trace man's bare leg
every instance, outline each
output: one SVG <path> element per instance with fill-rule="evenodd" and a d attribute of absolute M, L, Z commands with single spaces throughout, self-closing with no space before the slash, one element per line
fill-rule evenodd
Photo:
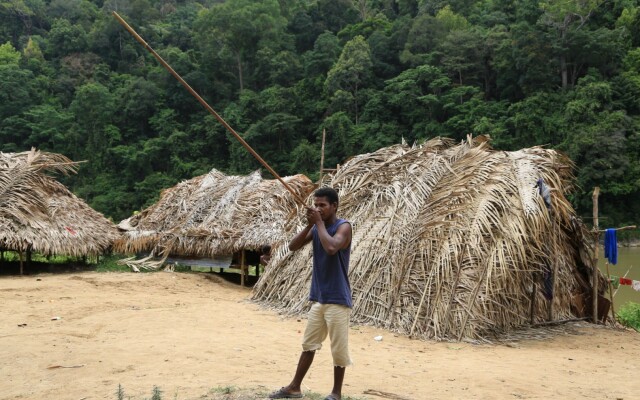
<path fill-rule="evenodd" d="M 283 388 L 284 391 L 289 394 L 294 394 L 301 393 L 301 385 L 304 378 L 309 369 L 312 364 L 315 355 L 315 351 L 303 351 L 300 356 L 295 375 L 293 379 L 289 385 Z"/>
<path fill-rule="evenodd" d="M 344 367 L 334 366 L 334 385 L 331 393 L 337 400 L 341 400 L 341 390 L 343 383 L 346 368 Z"/>

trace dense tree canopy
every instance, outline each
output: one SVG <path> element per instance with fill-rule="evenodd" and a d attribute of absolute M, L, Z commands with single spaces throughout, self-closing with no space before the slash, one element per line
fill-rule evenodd
<path fill-rule="evenodd" d="M 229 173 L 246 173 L 260 166 L 110 14 L 115 10 L 282 175 L 304 173 L 315 179 L 319 170 L 322 130 L 327 132 L 325 167 L 331 168 L 353 155 L 404 141 L 413 142 L 441 135 L 460 140 L 470 133 L 490 135 L 496 148 L 510 150 L 542 144 L 566 152 L 577 164 L 577 188 L 572 198 L 581 215 L 590 215 L 592 186 L 601 186 L 603 224 L 636 223 L 640 208 L 640 139 L 640 5 L 638 0 L 553 1 L 549 0 L 273 0 L 24 0 L 0 2 L 0 151 L 24 151 L 33 146 L 85 162 L 78 176 L 64 178 L 73 191 L 116 221 L 154 202 L 162 189 L 216 167 Z"/>

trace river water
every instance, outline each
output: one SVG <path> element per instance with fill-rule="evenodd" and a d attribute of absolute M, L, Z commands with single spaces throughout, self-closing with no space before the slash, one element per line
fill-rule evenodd
<path fill-rule="evenodd" d="M 616 265 L 609 265 L 609 274 L 621 277 L 627 274 L 625 277 L 636 280 L 640 280 L 640 247 L 618 247 L 618 261 Z M 614 297 L 614 306 L 616 310 L 628 302 L 640 303 L 640 292 L 636 292 L 631 286 L 621 285 L 617 291 L 613 287 Z M 607 274 L 606 260 L 604 257 L 604 249 L 600 245 L 599 254 L 598 266 L 605 275 Z M 609 295 L 607 292 L 606 296 L 608 299 Z"/>

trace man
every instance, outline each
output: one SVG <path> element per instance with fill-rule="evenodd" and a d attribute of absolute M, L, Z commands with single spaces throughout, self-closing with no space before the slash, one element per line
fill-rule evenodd
<path fill-rule="evenodd" d="M 269 245 L 263 245 L 261 249 L 261 253 L 259 260 L 259 264 L 264 266 L 265 267 L 267 266 L 270 260 L 271 256 L 271 246 Z"/>
<path fill-rule="evenodd" d="M 329 335 L 334 367 L 334 384 L 331 392 L 324 400 L 340 400 L 343 381 L 346 367 L 351 364 L 348 347 L 349 319 L 352 305 L 351 292 L 348 276 L 348 272 L 352 231 L 350 222 L 336 217 L 339 200 L 337 192 L 330 188 L 320 188 L 314 194 L 314 208 L 307 208 L 306 214 L 308 225 L 291 240 L 288 248 L 293 252 L 313 241 L 313 263 L 312 280 L 309 300 L 313 303 L 308 315 L 308 320 L 303 340 L 302 351 L 294 377 L 290 384 L 273 393 L 269 397 L 273 399 L 302 397 L 301 384 L 314 359 L 315 351 L 320 349 L 324 340 Z"/>

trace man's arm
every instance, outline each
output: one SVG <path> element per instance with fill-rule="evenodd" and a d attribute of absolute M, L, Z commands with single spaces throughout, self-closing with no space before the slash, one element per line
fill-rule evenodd
<path fill-rule="evenodd" d="M 321 221 L 316 224 L 319 238 L 324 249 L 330 255 L 336 254 L 339 250 L 347 248 L 351 242 L 352 234 L 351 223 L 344 223 L 339 226 L 334 236 L 329 235 L 323 221 Z"/>
<path fill-rule="evenodd" d="M 298 232 L 290 242 L 288 247 L 290 251 L 295 251 L 299 249 L 308 243 L 312 240 L 312 234 L 311 230 L 314 224 L 308 224 L 302 231 Z"/>

